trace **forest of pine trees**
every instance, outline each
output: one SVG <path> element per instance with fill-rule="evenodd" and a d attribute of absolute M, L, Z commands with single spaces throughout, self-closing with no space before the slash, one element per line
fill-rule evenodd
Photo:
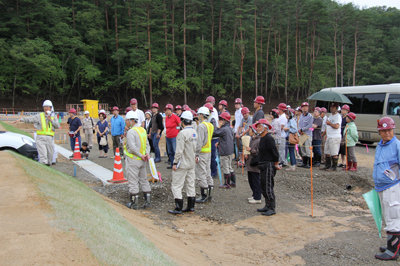
<path fill-rule="evenodd" d="M 297 100 L 325 87 L 381 84 L 400 82 L 400 10 L 395 8 L 377 7 L 365 9 L 349 4 L 343 5 L 330 0 L 102 0 L 0 0 L 0 91 L 3 99 L 9 99 L 13 106 L 17 98 L 41 99 L 45 97 L 55 97 L 64 103 L 86 98 L 103 100 L 107 98 L 119 105 L 126 103 L 133 95 L 148 105 L 153 101 L 165 97 L 186 102 L 189 98 L 202 100 L 208 93 L 220 98 L 231 99 L 237 97 L 263 95 L 269 101 L 273 98 L 279 98 L 283 101 Z"/>

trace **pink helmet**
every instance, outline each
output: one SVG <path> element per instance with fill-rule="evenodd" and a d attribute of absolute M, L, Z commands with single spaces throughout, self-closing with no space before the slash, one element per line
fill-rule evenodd
<path fill-rule="evenodd" d="M 69 110 L 69 113 L 73 113 L 76 114 L 77 113 L 76 109 L 72 108 Z"/>

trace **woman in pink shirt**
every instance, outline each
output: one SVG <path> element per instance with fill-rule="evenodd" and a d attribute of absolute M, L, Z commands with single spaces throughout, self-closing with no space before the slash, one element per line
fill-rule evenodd
<path fill-rule="evenodd" d="M 171 164 L 166 168 L 168 169 L 172 169 L 175 154 L 176 146 L 176 138 L 179 132 L 180 120 L 180 119 L 177 115 L 173 113 L 174 108 L 172 104 L 167 104 L 164 110 L 166 116 L 165 120 L 166 136 L 166 141 L 169 159 Z"/>

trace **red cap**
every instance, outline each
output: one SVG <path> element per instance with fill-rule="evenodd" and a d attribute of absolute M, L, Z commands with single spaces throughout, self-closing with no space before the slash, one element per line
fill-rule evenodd
<path fill-rule="evenodd" d="M 261 124 L 266 125 L 270 130 L 272 127 L 267 119 L 260 119 L 256 125 L 257 126 L 259 124 Z"/>
<path fill-rule="evenodd" d="M 159 105 L 157 103 L 153 103 L 151 107 L 151 108 L 155 108 L 159 109 Z"/>
<path fill-rule="evenodd" d="M 262 104 L 265 104 L 265 100 L 263 96 L 257 96 L 255 100 L 254 101 L 254 102 Z"/>
<path fill-rule="evenodd" d="M 228 107 L 228 105 L 227 101 L 223 100 L 222 100 L 218 103 L 221 105 L 225 105 L 223 106 Z"/>
<path fill-rule="evenodd" d="M 391 129 L 395 129 L 396 127 L 395 123 L 393 119 L 389 117 L 384 117 L 379 120 L 378 121 L 378 127 L 377 125 L 378 130 L 384 130 Z"/>
<path fill-rule="evenodd" d="M 167 104 L 164 109 L 165 112 L 166 109 L 170 109 L 172 111 L 174 108 L 172 104 Z"/>
<path fill-rule="evenodd" d="M 119 108 L 116 106 L 114 106 L 112 110 L 114 111 L 115 110 L 119 111 Z"/>
<path fill-rule="evenodd" d="M 182 106 L 178 105 L 176 105 L 175 110 L 182 110 Z"/>
<path fill-rule="evenodd" d="M 287 109 L 287 107 L 285 103 L 280 103 L 277 108 L 278 109 L 283 110 L 281 111 L 286 111 Z"/>
<path fill-rule="evenodd" d="M 206 102 L 210 102 L 215 103 L 215 98 L 213 96 L 209 96 L 206 98 Z"/>
<path fill-rule="evenodd" d="M 76 109 L 72 108 L 69 110 L 69 113 L 73 113 L 76 114 L 77 113 Z"/>
<path fill-rule="evenodd" d="M 235 100 L 235 104 L 242 104 L 242 100 L 240 98 L 236 98 Z"/>
<path fill-rule="evenodd" d="M 356 114 L 352 112 L 351 112 L 347 114 L 347 118 L 348 117 L 353 121 L 355 121 L 356 117 Z"/>
<path fill-rule="evenodd" d="M 129 113 L 127 112 L 132 111 L 132 108 L 131 107 L 127 107 L 125 111 L 125 113 Z"/>
<path fill-rule="evenodd" d="M 211 113 L 213 111 L 213 107 L 212 104 L 208 103 L 207 103 L 203 106 L 209 109 Z"/>
<path fill-rule="evenodd" d="M 137 104 L 137 100 L 134 98 L 133 97 L 130 101 L 131 106 L 133 104 Z"/>
<path fill-rule="evenodd" d="M 249 109 L 247 107 L 243 107 L 241 111 L 242 116 L 243 115 L 247 113 L 250 113 Z"/>
<path fill-rule="evenodd" d="M 220 114 L 219 117 L 229 122 L 230 122 L 231 118 L 231 116 L 228 112 L 224 112 Z"/>
<path fill-rule="evenodd" d="M 349 105 L 345 104 L 346 105 L 343 105 L 341 109 L 343 109 L 349 111 L 350 111 L 350 109 Z"/>
<path fill-rule="evenodd" d="M 309 103 L 307 102 L 303 102 L 301 106 L 301 107 L 305 106 L 309 106 Z"/>

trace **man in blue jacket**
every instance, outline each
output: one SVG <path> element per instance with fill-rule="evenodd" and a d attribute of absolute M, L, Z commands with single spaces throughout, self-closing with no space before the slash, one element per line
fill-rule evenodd
<path fill-rule="evenodd" d="M 115 106 L 113 108 L 113 116 L 112 116 L 110 121 L 111 129 L 111 133 L 112 137 L 113 145 L 114 156 L 110 158 L 114 158 L 116 152 L 116 148 L 119 147 L 119 150 L 121 155 L 121 159 L 123 158 L 123 154 L 122 139 L 124 137 L 125 123 L 124 119 L 120 116 L 119 115 L 119 108 Z"/>
<path fill-rule="evenodd" d="M 397 260 L 399 256 L 400 240 L 400 181 L 399 176 L 400 154 L 400 142 L 395 136 L 394 128 L 396 128 L 394 120 L 389 117 L 384 117 L 378 121 L 378 129 L 381 139 L 376 149 L 373 173 L 373 177 L 375 185 L 375 189 L 379 195 L 382 211 L 382 215 L 386 224 L 385 230 L 387 234 L 387 248 L 380 248 L 381 254 L 376 254 L 375 258 L 382 260 Z"/>

